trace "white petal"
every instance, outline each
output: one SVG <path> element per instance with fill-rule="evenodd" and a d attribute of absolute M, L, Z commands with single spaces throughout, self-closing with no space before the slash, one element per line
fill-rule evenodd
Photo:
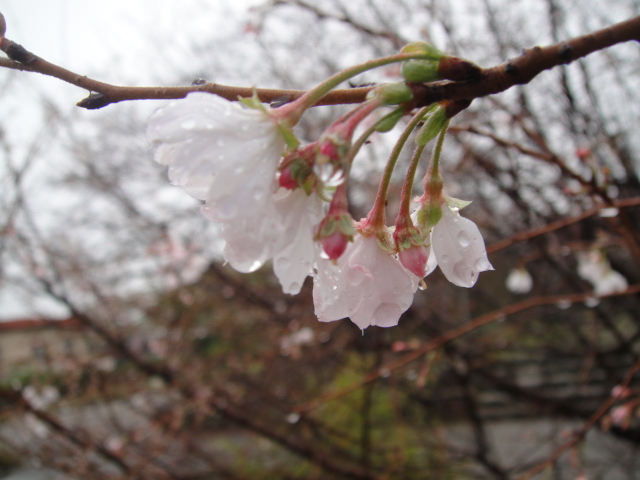
<path fill-rule="evenodd" d="M 274 257 L 274 271 L 282 286 L 284 293 L 295 295 L 299 292 L 306 277 L 311 274 L 316 251 L 316 245 L 313 237 L 317 226 L 324 216 L 322 201 L 314 194 L 307 196 L 301 188 L 284 195 L 275 202 L 285 231 L 280 240 L 279 250 Z M 281 193 L 285 190 L 281 189 Z"/>
<path fill-rule="evenodd" d="M 401 315 L 411 305 L 417 286 L 414 276 L 405 269 L 394 256 L 388 254 L 379 247 L 375 238 L 367 238 L 357 235 L 353 243 L 349 245 L 336 266 L 327 260 L 318 260 L 318 272 L 314 277 L 314 303 L 316 307 L 316 313 L 321 321 L 332 321 L 348 316 L 359 328 L 364 329 L 372 325 L 387 327 L 396 325 Z"/>
<path fill-rule="evenodd" d="M 446 206 L 442 208 L 443 217 L 433 229 L 432 238 L 432 248 L 438 264 L 448 280 L 458 286 L 467 287 L 474 286 L 481 271 L 494 270 L 487 257 L 484 241 L 478 228 L 472 221 L 460 216 Z"/>
<path fill-rule="evenodd" d="M 326 259 L 317 257 L 317 270 L 314 275 L 313 296 L 315 312 L 319 321 L 326 322 L 335 321 L 348 317 L 348 310 L 346 301 L 345 288 L 346 284 L 343 270 L 347 267 L 344 253 L 336 264 Z"/>
<path fill-rule="evenodd" d="M 245 108 L 235 102 L 231 102 L 218 96 L 201 92 L 193 92 L 184 99 L 171 102 L 168 106 L 159 110 L 149 119 L 148 139 L 158 147 L 155 160 L 169 167 L 169 177 L 174 184 L 181 186 L 193 197 L 204 200 L 215 184 L 216 190 L 212 195 L 226 196 L 235 184 L 228 179 L 252 173 L 252 167 L 264 161 L 272 164 L 274 175 L 283 146 L 283 142 L 273 121 L 262 112 Z"/>

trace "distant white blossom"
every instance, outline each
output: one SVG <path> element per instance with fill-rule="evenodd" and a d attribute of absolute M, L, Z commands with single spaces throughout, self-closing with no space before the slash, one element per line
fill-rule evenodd
<path fill-rule="evenodd" d="M 366 238 L 358 234 L 336 263 L 320 258 L 317 262 L 317 270 L 314 276 L 313 296 L 316 314 L 320 321 L 327 322 L 349 317 L 359 328 L 364 329 L 370 326 L 390 327 L 397 324 L 402 313 L 408 309 L 412 302 L 417 286 L 417 277 L 404 268 L 397 259 L 380 248 L 375 237 Z"/>
<path fill-rule="evenodd" d="M 626 290 L 628 287 L 628 282 L 624 276 L 618 272 L 612 269 L 610 264 L 605 255 L 599 249 L 593 249 L 587 252 L 578 252 L 578 273 L 581 278 L 590 282 L 594 287 L 594 292 L 598 295 L 605 295 Z"/>
<path fill-rule="evenodd" d="M 533 286 L 533 279 L 528 271 L 523 267 L 522 267 L 511 270 L 506 280 L 506 286 L 508 290 L 514 293 L 520 294 L 524 294 L 530 292 Z"/>
<path fill-rule="evenodd" d="M 445 204 L 442 209 L 442 217 L 432 230 L 431 239 L 431 253 L 427 266 L 427 274 L 431 272 L 435 266 L 434 259 L 448 280 L 456 285 L 463 287 L 472 287 L 476 282 L 480 272 L 494 269 L 488 259 L 483 238 L 477 226 L 470 220 L 462 217 Z"/>

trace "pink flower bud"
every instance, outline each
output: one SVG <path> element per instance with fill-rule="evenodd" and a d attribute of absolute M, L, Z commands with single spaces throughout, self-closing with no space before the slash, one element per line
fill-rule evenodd
<path fill-rule="evenodd" d="M 581 147 L 576 150 L 576 154 L 580 159 L 584 159 L 591 155 L 591 152 L 589 148 Z"/>
<path fill-rule="evenodd" d="M 299 185 L 297 180 L 293 176 L 291 166 L 287 166 L 281 171 L 279 179 L 279 185 L 284 188 L 291 190 L 296 189 Z"/>
<path fill-rule="evenodd" d="M 426 265 L 428 260 L 429 254 L 427 250 L 424 246 L 413 245 L 409 248 L 399 252 L 399 259 L 401 263 L 405 268 L 413 273 L 420 278 L 424 278 L 426 271 Z"/>
<path fill-rule="evenodd" d="M 330 140 L 326 140 L 321 143 L 319 151 L 323 155 L 327 157 L 332 160 L 339 160 L 340 156 L 337 148 L 335 144 Z"/>
<path fill-rule="evenodd" d="M 321 243 L 324 251 L 327 255 L 329 259 L 333 260 L 337 260 L 341 256 L 345 250 L 349 242 L 349 237 L 341 232 L 340 229 L 337 229 L 329 236 L 321 239 Z"/>

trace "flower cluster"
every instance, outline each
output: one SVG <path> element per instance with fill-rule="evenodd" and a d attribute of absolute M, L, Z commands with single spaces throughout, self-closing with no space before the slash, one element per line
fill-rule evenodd
<path fill-rule="evenodd" d="M 374 131 L 387 131 L 410 109 L 406 105 L 412 98 L 411 89 L 404 83 L 378 87 L 370 98 L 339 119 L 315 142 L 301 146 L 291 130 L 305 110 L 325 92 L 347 77 L 338 75 L 295 101 L 278 108 L 270 108 L 253 99 L 234 102 L 203 92 L 196 92 L 157 111 L 150 119 L 148 138 L 157 147 L 156 160 L 167 167 L 170 180 L 202 203 L 202 212 L 205 217 L 219 224 L 225 244 L 224 256 L 231 266 L 240 272 L 252 272 L 270 260 L 285 293 L 298 294 L 307 275 L 314 278 L 313 296 L 317 315 L 321 321 L 332 321 L 348 317 L 361 329 L 374 325 L 385 327 L 396 325 L 402 313 L 408 309 L 420 281 L 438 265 L 449 280 L 459 286 L 472 287 L 480 272 L 491 268 L 478 227 L 457 213 L 462 203 L 442 195 L 441 178 L 431 169 L 414 223 L 408 212 L 410 186 L 403 194 L 404 207 L 394 230 L 386 226 L 384 212 L 389 181 L 399 152 L 413 129 L 427 118 L 430 131 L 420 136 L 423 145 L 437 134 L 443 136 L 449 119 L 444 108 L 421 109 L 410 123 L 390 160 L 380 185 L 376 203 L 367 218 L 355 224 L 348 211 L 347 186 L 351 163 L 359 148 Z M 420 62 L 408 65 L 406 69 L 412 75 L 437 72 L 440 52 L 418 48 L 418 53 L 407 53 L 408 57 Z M 354 142 L 353 135 L 358 126 L 380 108 L 400 105 L 378 121 Z M 413 181 L 415 167 L 407 174 L 408 184 Z"/>

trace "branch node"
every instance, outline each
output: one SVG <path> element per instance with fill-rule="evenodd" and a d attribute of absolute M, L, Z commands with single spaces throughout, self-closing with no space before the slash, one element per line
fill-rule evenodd
<path fill-rule="evenodd" d="M 89 96 L 85 98 L 76 104 L 78 106 L 89 110 L 98 109 L 103 107 L 111 103 L 107 96 L 101 93 L 92 92 Z"/>
<path fill-rule="evenodd" d="M 571 45 L 569 44 L 564 44 L 559 51 L 559 57 L 563 62 L 567 63 L 571 62 L 574 58 L 574 51 Z"/>
<path fill-rule="evenodd" d="M 17 62 L 22 64 L 27 65 L 33 62 L 37 57 L 32 53 L 25 49 L 23 46 L 5 38 L 2 44 L 2 48 L 10 59 Z"/>

